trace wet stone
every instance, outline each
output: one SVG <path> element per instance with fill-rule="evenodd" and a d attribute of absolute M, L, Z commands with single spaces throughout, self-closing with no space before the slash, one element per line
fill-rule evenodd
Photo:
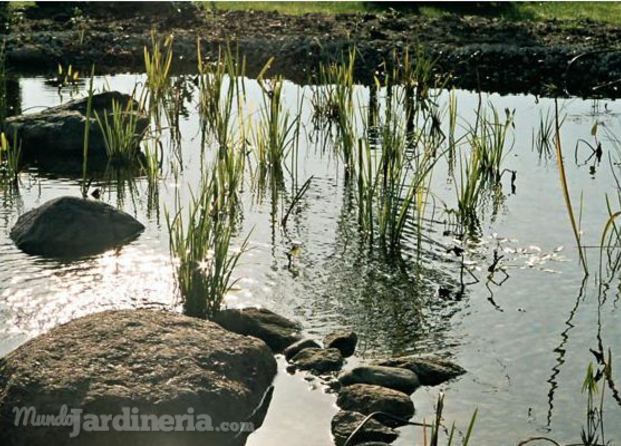
<path fill-rule="evenodd" d="M 307 370 L 317 374 L 339 371 L 342 367 L 344 360 L 339 350 L 331 348 L 332 349 L 307 348 L 296 354 L 292 359 L 292 361 L 296 368 L 300 370 Z"/>
<path fill-rule="evenodd" d="M 345 358 L 354 354 L 358 339 L 356 333 L 350 330 L 338 330 L 325 336 L 323 343 L 325 348 L 337 348 Z"/>

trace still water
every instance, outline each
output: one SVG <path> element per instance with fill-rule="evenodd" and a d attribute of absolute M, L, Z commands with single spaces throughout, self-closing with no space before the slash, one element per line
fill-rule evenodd
<path fill-rule="evenodd" d="M 563 120 L 562 141 L 572 200 L 580 218 L 591 274 L 584 280 L 563 196 L 554 154 L 538 153 L 533 143 L 541 118 L 554 111 L 553 99 L 489 94 L 481 98 L 500 109 L 515 109 L 515 126 L 502 167 L 518 172 L 513 192 L 508 176 L 503 177 L 503 191 L 497 198 L 497 212 L 482 210 L 482 237 L 465 251 L 469 283 L 462 299 L 440 297 L 438 289 L 459 289 L 460 259 L 434 243 L 425 243 L 422 261 L 405 273 L 360 245 L 344 188 L 343 166 L 329 145 L 322 144 L 310 125 L 312 110 L 307 100 L 302 107 L 303 127 L 297 162 L 280 187 L 259 190 L 249 175 L 243 189 L 243 219 L 236 239 L 238 244 L 250 233 L 250 250 L 244 254 L 235 275 L 240 280 L 227 298 L 228 307 L 262 306 L 302 322 L 308 335 L 317 338 L 338 327 L 351 327 L 360 335 L 359 351 L 349 366 L 373 358 L 412 353 L 435 353 L 452 359 L 469 371 L 462 378 L 435 388 L 420 388 L 413 396 L 417 412 L 414 421 L 430 420 L 439 391 L 446 393 L 444 417 L 464 431 L 475 408 L 479 410 L 473 436 L 474 444 L 507 445 L 535 436 L 549 436 L 562 443 L 578 441 L 585 420 L 586 396 L 580 392 L 586 368 L 599 341 L 612 351 L 613 375 L 621 366 L 618 281 L 614 280 L 605 295 L 598 294 L 597 272 L 599 239 L 607 218 L 606 193 L 618 204 L 615 178 L 617 150 L 609 135 L 621 135 L 621 105 L 614 101 L 570 99 L 558 101 Z M 103 189 L 102 199 L 127 211 L 146 225 L 146 231 L 135 241 L 120 250 L 68 263 L 29 256 L 14 248 L 8 233 L 20 214 L 60 195 L 80 195 L 80 175 L 63 173 L 61 166 L 31 167 L 21 175 L 19 191 L 0 190 L 0 356 L 7 353 L 35 335 L 81 315 L 109 309 L 145 307 L 178 309 L 168 244 L 165 210 L 173 211 L 177 193 L 186 204 L 192 189 L 197 190 L 202 163 L 199 118 L 192 100 L 180 122 L 181 148 L 169 150 L 156 200 L 149 200 L 147 179 L 120 180 L 100 175 L 91 186 Z M 335 396 L 325 393 L 319 382 L 286 373 L 281 358 L 275 393 L 264 426 L 248 439 L 251 446 L 290 444 L 316 446 L 332 444 L 329 428 L 331 418 L 336 411 Z M 427 227 L 426 235 L 446 248 L 459 242 L 444 232 L 444 206 L 455 207 L 455 190 L 445 167 L 439 164 L 433 176 L 433 220 L 440 222 Z M 36 77 L 19 79 L 20 106 L 25 113 L 66 101 L 70 97 Z M 605 410 L 606 440 L 621 443 L 621 407 L 606 387 Z M 95 86 L 130 93 L 145 77 L 131 74 L 96 79 Z M 473 121 L 479 96 L 469 91 L 457 91 L 460 122 Z M 297 189 L 312 175 L 311 186 L 294 210 L 285 232 L 279 223 Z M 598 164 L 582 142 L 576 158 L 573 152 L 580 138 L 595 144 L 591 131 L 596 121 L 604 155 Z M 395 445 L 417 445 L 422 438 L 421 428 L 405 427 Z M 286 103 L 293 108 L 302 95 L 310 96 L 310 88 L 286 83 Z M 509 278 L 500 274 L 489 281 L 486 276 L 496 250 Z M 254 80 L 246 80 L 250 108 L 260 105 L 260 89 Z M 356 88 L 361 104 L 369 99 L 366 87 Z M 290 263 L 287 255 L 295 245 L 302 247 Z M 178 167 L 178 180 L 171 172 Z"/>

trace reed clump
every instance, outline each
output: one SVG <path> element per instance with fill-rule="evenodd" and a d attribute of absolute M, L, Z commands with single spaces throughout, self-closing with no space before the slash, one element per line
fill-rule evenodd
<path fill-rule="evenodd" d="M 186 215 L 180 210 L 173 216 L 166 214 L 170 239 L 170 251 L 174 262 L 177 285 L 183 302 L 184 312 L 190 316 L 210 319 L 219 311 L 226 294 L 235 284 L 232 275 L 248 242 L 246 237 L 239 250 L 232 249 L 231 244 L 234 228 L 226 210 L 227 206 L 220 193 L 222 182 L 216 169 L 212 173 L 204 175 L 198 196 L 192 196 Z"/>
<path fill-rule="evenodd" d="M 289 153 L 296 144 L 299 136 L 300 122 L 300 114 L 292 115 L 283 105 L 283 89 L 284 81 L 282 77 L 278 76 L 269 80 L 258 78 L 263 94 L 263 101 L 258 121 L 254 126 L 253 139 L 258 168 L 263 173 L 269 171 L 282 172 L 282 166 Z"/>
<path fill-rule="evenodd" d="M 113 165 L 128 165 L 136 162 L 140 153 L 139 147 L 139 143 L 143 135 L 139 128 L 139 123 L 141 116 L 134 100 L 130 99 L 125 106 L 113 99 L 110 111 L 104 111 L 101 115 L 95 111 L 95 117 L 103 136 L 105 146 L 108 159 Z"/>
<path fill-rule="evenodd" d="M 16 134 L 14 134 L 12 142 L 9 141 L 5 133 L 3 131 L 0 135 L 0 177 L 2 181 L 14 184 L 18 183 L 19 174 L 21 169 L 21 143 L 19 142 Z"/>

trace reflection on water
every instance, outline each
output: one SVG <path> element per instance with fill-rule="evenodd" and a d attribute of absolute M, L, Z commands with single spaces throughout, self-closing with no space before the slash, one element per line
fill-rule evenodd
<path fill-rule="evenodd" d="M 453 206 L 455 191 L 445 166 L 439 164 L 433 177 L 435 211 L 425 229 L 424 254 L 419 258 L 406 249 L 404 261 L 391 258 L 361 242 L 342 165 L 332 151 L 330 138 L 313 127 L 309 104 L 303 107 L 303 140 L 296 154 L 297 162 L 276 182 L 270 177 L 262 187 L 255 187 L 260 178 L 248 176 L 244 184 L 237 244 L 250 232 L 250 249 L 242 258 L 236 274 L 240 279 L 227 297 L 228 306 L 260 305 L 302 321 L 309 335 L 319 337 L 336 327 L 349 326 L 359 333 L 362 358 L 409 353 L 434 353 L 451 357 L 470 372 L 462 378 L 436 388 L 419 390 L 414 396 L 418 420 L 429 419 L 439 390 L 446 391 L 445 417 L 465 428 L 475 407 L 480 410 L 474 438 L 477 444 L 513 444 L 532 435 L 549 435 L 560 441 L 576 441 L 584 414 L 585 398 L 580 392 L 586 366 L 598 344 L 613 348 L 613 371 L 621 364 L 615 348 L 621 335 L 618 308 L 618 284 L 613 281 L 602 299 L 594 276 L 583 280 L 552 156 L 532 142 L 553 102 L 528 96 L 488 96 L 498 108 L 516 108 L 515 144 L 504 160 L 505 168 L 518 172 L 513 182 L 507 176 L 481 218 L 481 239 L 465 245 L 444 224 L 443 202 Z M 131 178 L 111 172 L 95 173 L 91 189 L 99 188 L 105 201 L 125 209 L 148 227 L 141 237 L 120 250 L 67 263 L 27 256 L 15 248 L 7 235 L 20 214 L 58 195 L 80 195 L 80 178 L 67 166 L 33 166 L 22 176 L 20 190 L 0 190 L 0 354 L 4 354 L 36 334 L 78 316 L 104 309 L 146 307 L 177 308 L 164 210 L 172 210 L 177 194 L 185 204 L 200 181 L 200 167 L 214 151 L 209 142 L 205 147 L 195 104 L 187 102 L 172 141 L 168 134 L 162 142 L 166 155 L 156 195 L 146 178 Z M 329 422 L 335 411 L 334 396 L 324 394 L 320 384 L 281 373 L 276 380 L 276 390 L 265 425 L 248 440 L 252 446 L 277 444 L 330 445 Z M 614 176 L 602 163 L 591 169 L 593 158 L 584 164 L 588 151 L 581 148 L 577 164 L 570 153 L 565 158 L 573 201 L 585 196 L 581 221 L 585 245 L 596 246 L 607 215 L 603 194 L 615 191 Z M 591 132 L 595 120 L 609 132 L 599 132 L 604 161 L 614 148 L 610 135 L 621 134 L 617 116 L 621 108 L 615 101 L 594 109 L 592 101 L 564 100 L 563 144 L 570 152 L 580 138 L 595 146 Z M 27 112 L 68 100 L 39 78 L 20 79 L 21 109 Z M 606 401 L 607 439 L 621 441 L 621 409 L 614 399 Z M 95 80 L 97 89 L 109 83 L 112 88 L 129 93 L 142 76 L 124 75 Z M 473 118 L 478 95 L 460 90 L 457 94 L 462 119 Z M 310 95 L 310 89 L 285 83 L 285 105 L 295 108 L 299 92 Z M 307 190 L 293 209 L 284 231 L 280 222 L 300 187 L 312 176 Z M 397 444 L 413 444 L 422 439 L 421 429 L 405 427 Z M 246 83 L 251 107 L 260 104 L 261 93 L 254 80 Z M 361 101 L 378 100 L 366 87 L 356 87 Z M 592 265 L 598 264 L 598 250 L 588 250 Z M 409 243 L 416 243 L 415 228 L 407 228 Z"/>

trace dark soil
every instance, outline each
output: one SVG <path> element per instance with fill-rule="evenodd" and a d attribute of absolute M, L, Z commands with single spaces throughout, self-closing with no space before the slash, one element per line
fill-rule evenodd
<path fill-rule="evenodd" d="M 14 25 L 6 40 L 7 62 L 12 69 L 54 73 L 58 63 L 81 67 L 85 72 L 95 63 L 97 72 L 141 71 L 143 64 L 143 49 L 150 41 L 150 31 L 155 28 L 160 35 L 175 34 L 176 70 L 190 72 L 195 68 L 197 37 L 200 37 L 205 54 L 216 56 L 219 45 L 230 43 L 246 56 L 250 74 L 256 73 L 271 56 L 276 58 L 271 70 L 299 83 L 313 82 L 312 74 L 320 62 L 339 58 L 354 45 L 359 52 L 357 74 L 362 81 L 368 81 L 395 49 L 420 47 L 438 58 L 439 70 L 451 75 L 451 84 L 463 88 L 511 93 L 562 94 L 619 97 L 618 83 L 621 78 L 621 50 L 614 50 L 621 37 L 621 28 L 587 21 L 565 22 L 512 22 L 494 18 L 451 15 L 433 19 L 410 13 L 391 11 L 375 14 L 346 14 L 333 16 L 317 14 L 290 16 L 271 12 L 209 11 L 188 7 L 173 13 L 151 13 L 144 8 L 123 8 L 124 17 L 118 18 L 104 10 L 80 20 L 72 19 L 71 14 L 34 13 Z M 80 44 L 80 26 L 84 29 L 84 40 Z"/>

